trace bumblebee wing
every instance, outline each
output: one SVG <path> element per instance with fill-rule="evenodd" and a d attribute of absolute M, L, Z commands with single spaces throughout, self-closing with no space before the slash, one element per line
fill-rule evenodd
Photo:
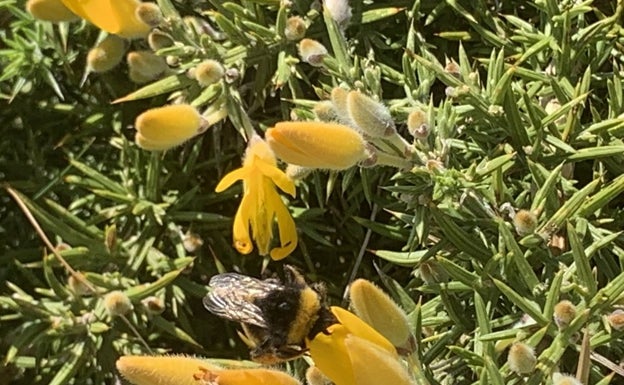
<path fill-rule="evenodd" d="M 256 300 L 264 297 L 271 292 L 275 290 L 281 290 L 283 286 L 277 283 L 270 281 L 263 281 L 250 277 L 234 273 L 226 273 L 217 275 L 211 278 L 209 285 L 212 290 L 203 300 L 204 307 L 212 313 L 220 317 L 233 321 L 254 325 L 263 328 L 268 328 L 261 310 L 255 303 Z"/>

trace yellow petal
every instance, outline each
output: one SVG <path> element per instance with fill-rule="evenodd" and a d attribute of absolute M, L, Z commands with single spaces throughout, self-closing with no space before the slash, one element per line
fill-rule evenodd
<path fill-rule="evenodd" d="M 294 182 L 282 171 L 276 167 L 262 161 L 259 161 L 253 164 L 258 167 L 262 173 L 274 183 L 283 191 L 294 197 L 296 193 Z"/>
<path fill-rule="evenodd" d="M 258 173 L 251 177 L 251 179 L 248 183 L 249 187 L 248 199 L 249 203 L 249 214 L 252 231 L 252 236 L 258 248 L 259 254 L 264 256 L 268 254 L 271 240 L 273 236 L 274 210 L 271 194 L 276 195 L 275 187 L 267 178 Z"/>
<path fill-rule="evenodd" d="M 151 385 L 155 384 L 164 385 L 198 385 L 197 381 L 194 377 L 203 370 L 215 370 L 219 369 L 217 366 L 209 364 L 201 360 L 194 358 L 182 356 L 123 356 L 116 361 L 117 370 L 131 383 L 137 385 Z"/>
<path fill-rule="evenodd" d="M 266 140 L 273 152 L 283 161 L 305 167 L 324 169 L 331 169 L 340 170 L 348 168 L 367 157 L 364 140 L 361 135 L 349 127 L 340 124 L 319 122 L 282 122 L 266 131 Z"/>
<path fill-rule="evenodd" d="M 248 170 L 244 168 L 241 168 L 234 170 L 227 174 L 223 177 L 215 188 L 215 192 L 219 193 L 230 187 L 232 184 L 239 180 L 244 180 L 248 174 Z"/>
<path fill-rule="evenodd" d="M 365 322 L 363 321 L 354 314 L 342 308 L 333 305 L 330 309 L 342 325 L 352 334 L 369 341 L 397 357 L 396 350 L 391 342 L 390 342 L 378 332 Z"/>
<path fill-rule="evenodd" d="M 397 357 L 389 353 L 375 344 L 365 339 L 350 334 L 345 339 L 344 343 L 349 355 L 352 367 L 354 377 L 356 385 L 377 385 L 382 384 L 405 385 L 411 385 L 410 378 L 408 373 Z"/>
<path fill-rule="evenodd" d="M 201 130 L 202 120 L 200 114 L 194 107 L 184 104 L 172 105 L 151 109 L 144 112 L 137 117 L 135 121 L 135 126 L 142 139 L 143 143 L 150 145 L 155 145 L 163 149 L 175 147 L 183 143 L 197 134 Z"/>
<path fill-rule="evenodd" d="M 239 208 L 236 213 L 233 225 L 233 237 L 234 247 L 242 254 L 249 254 L 253 250 L 253 246 L 249 232 L 249 218 L 244 210 L 245 209 L 243 206 L 244 198 Z"/>
<path fill-rule="evenodd" d="M 335 324 L 329 327 L 327 331 L 328 334 L 320 333 L 312 340 L 307 343 L 311 357 L 314 361 L 316 367 L 320 370 L 337 385 L 356 385 L 350 360 L 344 341 L 348 334 L 347 330 L 343 325 Z"/>
<path fill-rule="evenodd" d="M 290 213 L 277 194 L 275 194 L 278 202 L 273 203 L 275 212 L 275 216 L 277 220 L 280 243 L 280 247 L 273 248 L 270 253 L 271 258 L 274 260 L 280 260 L 288 256 L 297 247 L 298 238 L 295 223 Z"/>
<path fill-rule="evenodd" d="M 62 0 L 66 7 L 76 14 L 105 31 L 126 38 L 138 38 L 147 36 L 150 30 L 149 26 L 141 22 L 135 15 L 135 11 L 140 2 L 137 0 Z"/>
<path fill-rule="evenodd" d="M 244 166 L 247 166 L 254 162 L 256 157 L 265 162 L 273 166 L 276 166 L 276 161 L 275 156 L 272 151 L 264 140 L 258 136 L 255 135 L 250 138 L 245 154 L 244 161 Z"/>
<path fill-rule="evenodd" d="M 277 370 L 261 369 L 238 369 L 222 370 L 211 372 L 207 372 L 205 379 L 214 381 L 209 383 L 214 383 L 220 385 L 300 385 L 300 382 L 283 372 Z M 195 385 L 201 385 L 199 383 Z"/>
<path fill-rule="evenodd" d="M 26 4 L 26 10 L 38 19 L 55 23 L 60 22 L 76 20 L 78 19 L 77 15 L 75 14 L 63 4 L 61 0 L 29 0 Z"/>

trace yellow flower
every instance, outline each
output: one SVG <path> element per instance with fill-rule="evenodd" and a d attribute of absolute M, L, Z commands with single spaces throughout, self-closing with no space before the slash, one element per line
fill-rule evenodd
<path fill-rule="evenodd" d="M 382 384 L 405 385 L 411 384 L 408 373 L 399 360 L 396 350 L 390 342 L 366 323 L 353 314 L 339 307 L 332 307 L 331 310 L 340 323 L 332 325 L 328 328 L 327 333 L 319 333 L 311 340 L 306 342 L 316 367 L 320 370 L 337 385 L 375 385 Z"/>
<path fill-rule="evenodd" d="M 137 385 L 159 384 L 160 385 L 200 385 L 196 378 L 207 370 L 218 370 L 219 367 L 209 364 L 202 360 L 196 358 L 184 356 L 122 356 L 116 361 L 116 366 L 120 373 L 131 383 Z"/>
<path fill-rule="evenodd" d="M 201 385 L 205 384 L 226 385 L 300 385 L 299 381 L 280 371 L 267 369 L 224 369 L 196 358 L 183 356 L 123 356 L 117 360 L 116 366 L 122 375 L 131 383 L 137 385 Z"/>
<path fill-rule="evenodd" d="M 139 38 L 146 37 L 150 30 L 149 26 L 138 19 L 136 15 L 136 9 L 142 3 L 137 0 L 62 0 L 66 7 L 70 9 L 73 13 L 90 22 L 99 28 L 107 32 L 126 38 Z"/>
<path fill-rule="evenodd" d="M 215 191 L 220 192 L 226 189 L 239 180 L 243 180 L 243 197 L 234 220 L 233 229 L 234 246 L 241 254 L 248 254 L 253 250 L 252 235 L 261 255 L 270 254 L 271 258 L 275 260 L 283 259 L 293 251 L 297 244 L 297 235 L 294 221 L 276 190 L 276 186 L 283 191 L 294 197 L 295 193 L 294 183 L 276 165 L 276 159 L 268 145 L 259 136 L 253 136 L 249 142 L 244 159 L 242 167 L 227 174 L 218 184 Z M 269 250 L 270 242 L 273 237 L 273 229 L 274 217 L 277 221 L 279 234 L 280 246 Z"/>
<path fill-rule="evenodd" d="M 148 150 L 165 150 L 179 145 L 196 135 L 204 132 L 207 127 L 200 114 L 195 108 L 187 104 L 179 104 L 155 108 L 145 111 L 136 118 L 135 125 L 137 132 L 135 136 L 135 140 L 139 147 Z"/>
<path fill-rule="evenodd" d="M 35 18 L 46 21 L 55 22 L 53 23 L 77 20 L 79 18 L 60 1 L 62 0 L 28 0 L 26 7 L 27 11 L 32 14 Z"/>
<path fill-rule="evenodd" d="M 365 141 L 359 133 L 349 127 L 340 124 L 319 122 L 279 122 L 274 127 L 267 130 L 266 135 L 267 142 L 276 155 L 285 162 L 309 168 L 342 170 L 350 167 L 367 158 Z"/>

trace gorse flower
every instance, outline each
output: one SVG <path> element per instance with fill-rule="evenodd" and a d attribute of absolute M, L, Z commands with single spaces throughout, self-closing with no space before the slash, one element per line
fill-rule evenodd
<path fill-rule="evenodd" d="M 149 32 L 151 27 L 138 19 L 136 15 L 136 9 L 140 6 L 141 2 L 137 0 L 62 0 L 66 7 L 70 9 L 73 13 L 90 22 L 99 28 L 107 32 L 129 39 L 146 37 Z"/>
<path fill-rule="evenodd" d="M 243 180 L 243 198 L 234 219 L 233 230 L 234 246 L 241 254 L 248 254 L 253 250 L 252 237 L 256 244 L 261 255 L 270 255 L 272 259 L 277 260 L 283 259 L 293 251 L 297 244 L 297 235 L 294 221 L 277 191 L 276 187 L 294 197 L 295 193 L 294 183 L 288 178 L 284 172 L 277 168 L 275 156 L 267 144 L 259 136 L 255 136 L 250 139 L 245 155 L 242 167 L 224 176 L 214 191 L 220 192 L 226 189 L 239 180 Z M 270 249 L 270 243 L 273 237 L 273 226 L 275 218 L 277 221 L 280 246 Z"/>
<path fill-rule="evenodd" d="M 224 369 L 197 358 L 182 356 L 123 356 L 116 361 L 117 368 L 126 380 L 135 385 L 150 385 L 154 384 L 165 385 L 267 385 L 300 385 L 299 381 L 281 371 L 261 368 L 257 369 Z"/>
<path fill-rule="evenodd" d="M 145 111 L 136 118 L 135 125 L 137 132 L 135 138 L 137 145 L 142 148 L 148 150 L 164 150 L 172 148 L 181 144 L 196 135 L 204 132 L 207 126 L 199 112 L 193 107 L 187 104 L 179 104 L 155 108 Z"/>
<path fill-rule="evenodd" d="M 346 310 L 338 307 L 332 307 L 331 311 L 340 323 L 331 325 L 325 333 L 319 333 L 311 340 L 306 342 L 316 367 L 337 385 L 377 385 L 382 384 L 405 385 L 411 384 L 408 373 L 399 360 L 396 350 L 390 342 L 365 322 Z"/>
<path fill-rule="evenodd" d="M 342 170 L 350 167 L 367 158 L 366 145 L 361 135 L 349 127 L 340 124 L 319 122 L 281 122 L 266 131 L 266 138 L 269 145 L 276 155 L 285 162 L 309 168 Z"/>

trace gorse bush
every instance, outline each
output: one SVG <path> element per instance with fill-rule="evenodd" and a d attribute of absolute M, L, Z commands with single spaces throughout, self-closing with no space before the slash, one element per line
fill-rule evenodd
<path fill-rule="evenodd" d="M 0 210 L 0 383 L 115 383 L 123 375 L 132 383 L 294 384 L 305 379 L 313 385 L 332 379 L 336 385 L 414 384 L 621 383 L 623 264 L 624 121 L 622 1 L 352 1 L 338 0 L 156 1 L 5 0 L 0 2 L 0 122 L 0 175 L 4 186 Z M 237 333 L 239 326 L 208 313 L 202 305 L 211 276 L 229 272 L 263 278 L 282 276 L 283 263 L 294 266 L 310 282 L 325 282 L 329 304 L 348 307 L 349 284 L 355 315 L 339 307 L 331 307 L 332 326 L 296 345 L 311 355 L 267 369 L 249 361 L 249 348 Z M 310 285 L 313 295 L 324 296 L 322 288 Z M 185 354 L 199 357 L 161 357 L 165 354 Z"/>

